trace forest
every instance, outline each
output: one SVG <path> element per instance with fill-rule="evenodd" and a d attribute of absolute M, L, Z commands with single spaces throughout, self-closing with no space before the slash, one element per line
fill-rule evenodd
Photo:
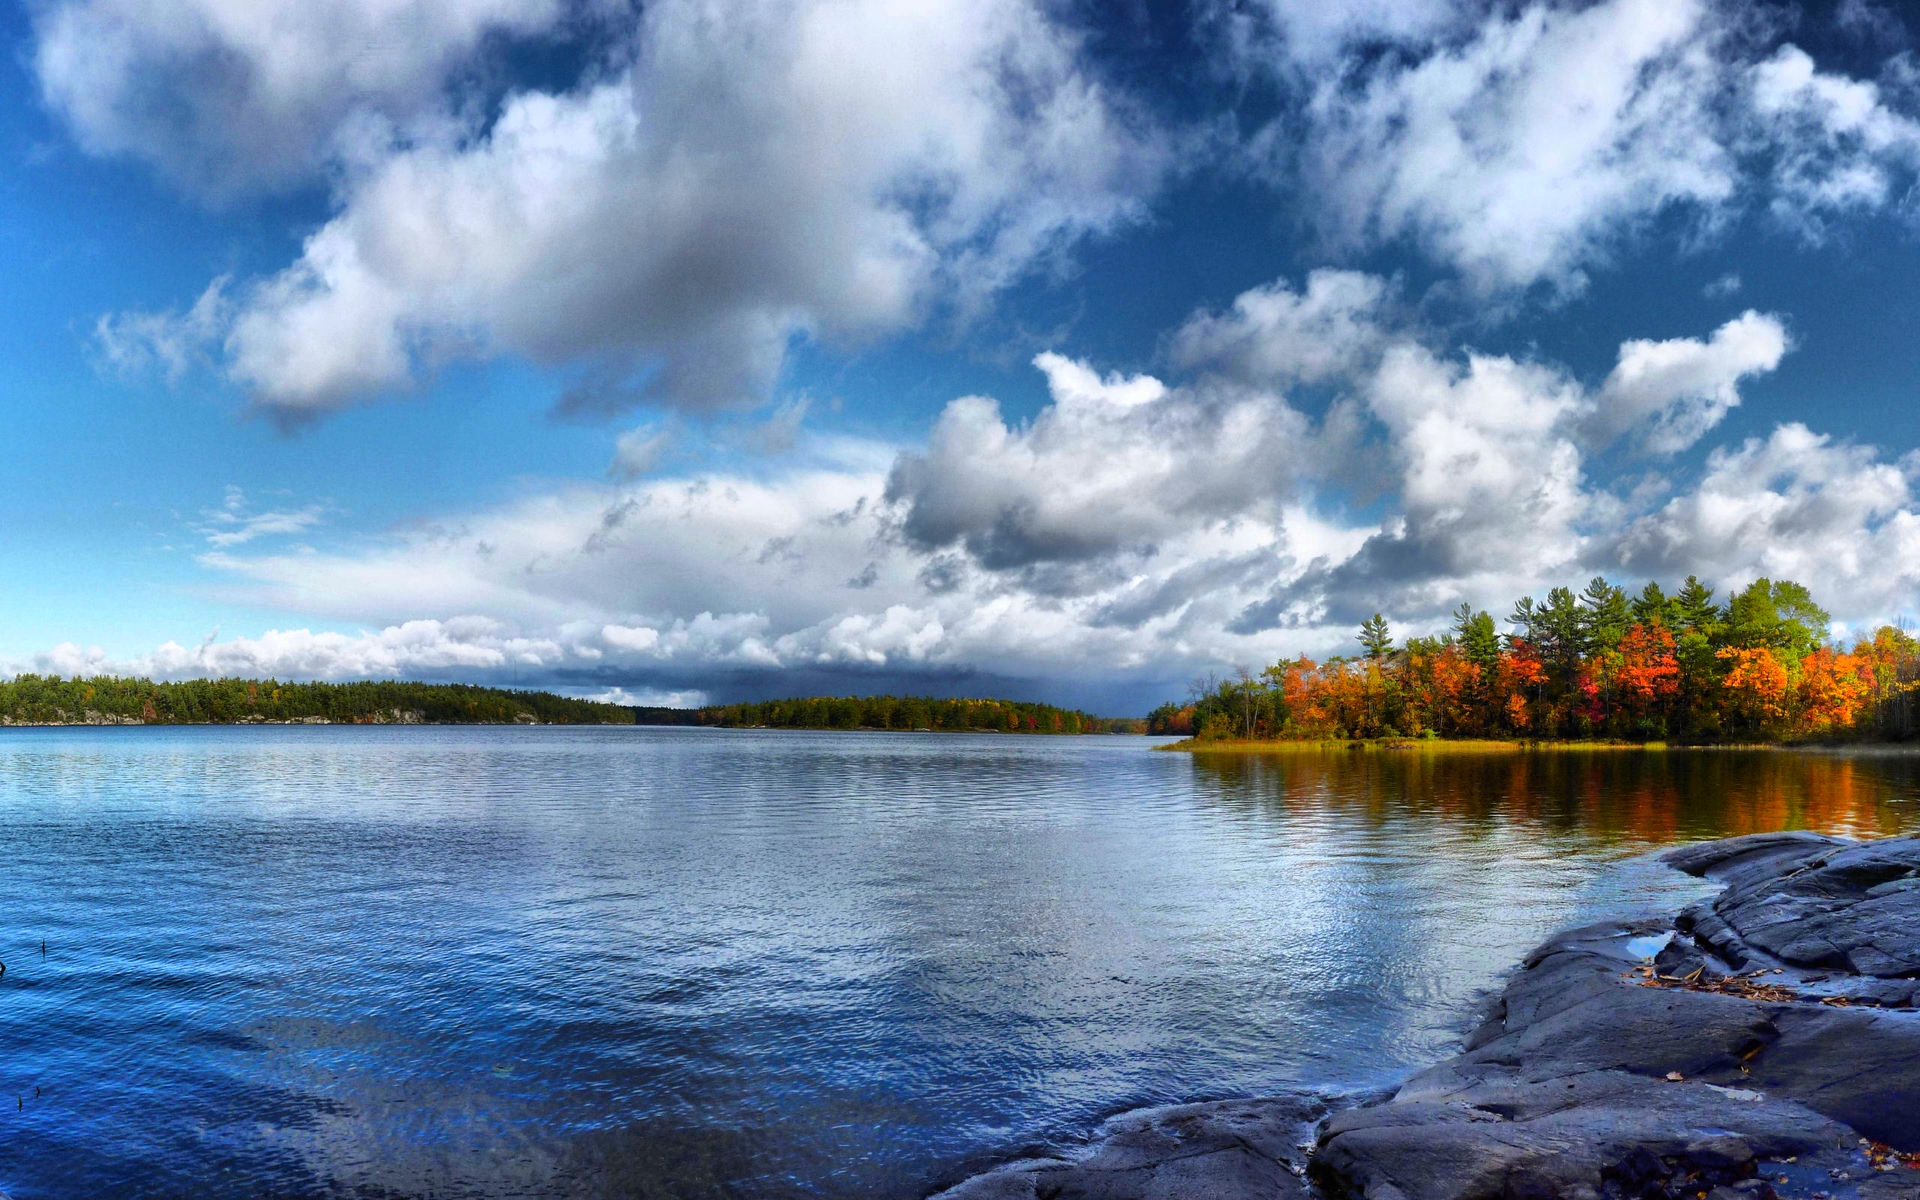
<path fill-rule="evenodd" d="M 1672 594 L 1651 581 L 1636 595 L 1596 577 L 1579 593 L 1557 586 L 1540 603 L 1527 596 L 1514 606 L 1502 634 L 1492 614 L 1462 604 L 1445 634 L 1409 638 L 1396 645 L 1389 622 L 1377 612 L 1356 633 L 1359 653 L 1317 663 L 1302 657 L 1196 682 L 1182 702 L 1163 704 L 1148 716 L 1149 731 L 1214 741 L 1396 738 L 1597 739 L 1702 743 L 1905 740 L 1915 736 L 1915 692 L 1920 689 L 1920 643 L 1903 629 L 1885 625 L 1845 648 L 1830 640 L 1830 616 L 1798 582 L 1762 578 L 1724 598 L 1691 575 Z"/>
<path fill-rule="evenodd" d="M 628 707 L 568 698 L 545 692 L 506 690 L 467 685 L 385 681 L 302 683 L 230 678 L 159 683 L 145 678 L 111 677 L 65 678 L 55 675 L 22 674 L 0 682 L 0 724 L 214 724 L 288 722 L 476 724 L 484 723 L 595 724 L 633 724 L 633 711 Z"/>
<path fill-rule="evenodd" d="M 637 709 L 639 723 L 800 729 L 962 731 L 1037 734 L 1142 733 L 1146 724 L 1138 719 L 1112 719 L 1038 703 L 990 699 L 940 699 L 925 697 L 868 696 L 796 698 L 708 707 L 695 710 Z"/>

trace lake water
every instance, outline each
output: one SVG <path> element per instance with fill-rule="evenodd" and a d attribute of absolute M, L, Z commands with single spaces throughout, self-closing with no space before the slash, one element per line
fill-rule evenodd
<path fill-rule="evenodd" d="M 1557 925 L 1670 907 L 1702 886 L 1634 857 L 1677 840 L 1794 826 L 1877 835 L 1920 827 L 1920 759 L 1721 753 L 1429 756 L 1326 753 L 1251 760 L 1155 753 L 1146 739 L 608 729 L 7 729 L 0 738 L 0 1187 L 15 1197 L 913 1197 L 1023 1147 L 1069 1144 L 1108 1112 L 1144 1104 L 1303 1087 L 1348 1091 L 1387 1083 L 1449 1051 L 1476 996 Z"/>

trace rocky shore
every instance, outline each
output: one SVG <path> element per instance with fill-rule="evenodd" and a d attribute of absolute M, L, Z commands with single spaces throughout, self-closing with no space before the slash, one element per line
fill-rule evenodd
<path fill-rule="evenodd" d="M 1724 884 L 1719 895 L 1663 921 L 1565 931 L 1529 954 L 1458 1055 L 1411 1078 L 1390 1095 L 1337 1110 L 1314 1096 L 1277 1096 L 1148 1110 L 1117 1116 L 1083 1155 L 1014 1162 L 942 1192 L 940 1200 L 1283 1200 L 1314 1195 L 1382 1200 L 1681 1200 L 1920 1200 L 1920 836 L 1860 841 L 1784 832 L 1709 842 L 1670 852 L 1668 865 Z"/>

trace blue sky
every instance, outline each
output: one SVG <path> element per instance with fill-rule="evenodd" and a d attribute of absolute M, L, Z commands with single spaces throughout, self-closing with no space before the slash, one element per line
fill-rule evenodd
<path fill-rule="evenodd" d="M 820 690 L 994 691 L 1138 712 L 1203 673 L 1349 649 L 1355 615 L 1382 610 L 1402 632 L 1436 630 L 1461 600 L 1496 609 L 1559 582 L 1800 577 L 1830 605 L 1840 634 L 1914 615 L 1920 544 L 1913 381 L 1920 376 L 1920 66 L 1903 13 L 1875 4 L 1201 1 L 1157 6 L 813 0 L 796 4 L 597 0 L 38 0 L 5 11 L 0 69 L 0 397 L 8 430 L 0 663 L 13 670 L 457 678 L 682 701 Z"/>

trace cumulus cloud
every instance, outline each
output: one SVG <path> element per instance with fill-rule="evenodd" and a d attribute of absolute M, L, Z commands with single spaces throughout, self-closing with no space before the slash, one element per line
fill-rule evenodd
<path fill-rule="evenodd" d="M 1424 57 L 1370 56 L 1323 83 L 1311 101 L 1300 169 L 1322 204 L 1333 236 L 1343 243 L 1409 238 L 1456 266 L 1481 290 L 1524 287 L 1542 279 L 1565 291 L 1581 287 L 1585 263 L 1605 256 L 1619 232 L 1670 207 L 1713 207 L 1733 197 L 1737 184 L 1736 161 L 1718 138 L 1713 105 L 1720 88 L 1724 32 L 1704 0 L 1609 0 L 1577 10 L 1538 4 L 1489 16 L 1468 39 L 1443 45 Z"/>
<path fill-rule="evenodd" d="M 1353 252 L 1406 243 L 1455 271 L 1482 297 L 1544 285 L 1562 298 L 1582 290 L 1590 270 L 1662 219 L 1680 225 L 1694 246 L 1732 224 L 1757 199 L 1779 224 L 1801 238 L 1819 241 L 1839 216 L 1890 209 L 1920 165 L 1920 126 L 1903 106 L 1912 92 L 1822 69 L 1796 44 L 1772 44 L 1778 26 L 1743 4 L 1701 0 L 1602 0 L 1592 3 L 1374 5 L 1363 0 L 1314 6 L 1270 0 L 1229 6 L 1232 52 L 1245 70 L 1265 71 L 1294 102 L 1242 150 L 1262 169 L 1303 190 L 1311 203 L 1306 219 L 1334 249 Z M 1874 6 L 1850 2 L 1838 15 L 1847 30 L 1889 29 Z M 1889 78 L 1910 78 L 1904 57 L 1888 59 Z"/>
<path fill-rule="evenodd" d="M 1226 313 L 1196 313 L 1175 333 L 1171 348 L 1174 363 L 1183 367 L 1202 367 L 1252 383 L 1315 383 L 1350 372 L 1380 347 L 1384 336 L 1383 321 L 1391 290 L 1386 280 L 1363 272 L 1322 269 L 1311 272 L 1304 289 L 1296 291 L 1284 280 L 1241 293 Z"/>
<path fill-rule="evenodd" d="M 991 569 L 1096 559 L 1121 551 L 1151 555 L 1159 541 L 1199 524 L 1250 516 L 1271 519 L 1273 506 L 1289 494 L 1295 455 L 1308 433 L 1306 422 L 1275 393 L 1226 387 L 1171 390 L 1152 376 L 1102 376 L 1083 363 L 1044 353 L 1034 363 L 1047 375 L 1052 403 L 1026 428 L 1010 427 L 991 398 L 969 397 L 950 403 L 937 420 L 923 452 L 903 455 L 889 476 L 886 499 L 905 508 L 902 529 L 913 544 L 930 550 L 960 544 Z"/>
<path fill-rule="evenodd" d="M 1622 346 L 1618 362 L 1594 400 L 1588 432 L 1603 444 L 1636 428 L 1639 445 L 1652 454 L 1671 454 L 1692 446 L 1741 402 L 1737 386 L 1745 378 L 1774 370 L 1790 345 L 1782 320 L 1750 310 L 1716 330 L 1709 339 L 1632 340 Z"/>
<path fill-rule="evenodd" d="M 1347 553 L 1312 558 L 1239 611 L 1233 627 L 1242 634 L 1321 620 L 1354 621 L 1376 609 L 1434 615 L 1464 598 L 1482 600 L 1563 572 L 1578 572 L 1594 551 L 1594 534 L 1616 527 L 1633 505 L 1588 474 L 1590 454 L 1624 438 L 1638 453 L 1668 455 L 1692 445 L 1739 403 L 1741 382 L 1774 369 L 1789 346 L 1781 319 L 1749 311 L 1707 337 L 1626 341 L 1606 379 L 1595 388 L 1550 362 L 1435 350 L 1431 332 L 1382 310 L 1380 280 L 1323 273 L 1301 293 L 1281 282 L 1247 292 L 1227 312 L 1197 316 L 1174 341 L 1176 356 L 1204 370 L 1248 374 L 1247 364 L 1264 362 L 1268 379 L 1333 381 L 1340 394 L 1316 429 L 1287 434 L 1295 456 L 1325 459 L 1339 468 L 1295 473 L 1294 479 L 1319 485 L 1376 487 L 1394 500 L 1388 514 Z M 1326 355 L 1302 370 L 1299 347 Z M 1349 304 L 1308 303 L 1314 295 L 1350 297 Z"/>
<path fill-rule="evenodd" d="M 33 64 L 44 99 L 91 153 L 139 158 L 190 191 L 220 198 L 304 181 L 360 142 L 446 121 L 447 86 L 489 37 L 529 37 L 549 32 L 568 15 L 561 0 L 79 0 L 54 0 L 36 12 Z"/>
<path fill-rule="evenodd" d="M 1796 422 L 1778 426 L 1770 435 L 1714 450 L 1698 483 L 1625 527 L 1611 543 L 1609 558 L 1635 573 L 1658 575 L 1692 571 L 1734 587 L 1762 575 L 1807 581 L 1842 616 L 1884 618 L 1903 609 L 1920 580 L 1920 514 L 1915 511 L 1913 485 L 1919 462 L 1888 462 L 1877 448 L 1835 441 Z"/>
<path fill-rule="evenodd" d="M 1084 65 L 1079 38 L 1032 0 L 781 3 L 753 0 L 717 12 L 694 0 L 645 5 L 624 67 L 569 91 L 522 90 L 506 97 L 490 127 L 468 138 L 419 138 L 386 148 L 344 178 L 338 214 L 309 237 L 298 260 L 275 275 L 237 287 L 216 348 L 227 375 L 282 418 L 300 418 L 413 385 L 441 363 L 511 354 L 574 371 L 569 409 L 610 412 L 644 399 L 699 409 L 764 399 L 796 337 L 851 344 L 916 323 L 938 307 L 963 313 L 1079 239 L 1135 221 L 1173 160 L 1167 139 Z"/>
<path fill-rule="evenodd" d="M 414 620 L 380 630 L 349 634 L 301 629 L 268 632 L 256 638 L 210 639 L 191 647 L 168 641 L 149 654 L 113 659 L 98 648 L 63 644 L 31 660 L 32 669 L 70 676 L 104 674 L 139 675 L 159 679 L 232 676 L 335 680 L 430 676 L 519 665 L 541 665 L 555 656 L 559 646 L 549 639 L 512 637 L 499 623 L 481 616 L 447 620 Z"/>

